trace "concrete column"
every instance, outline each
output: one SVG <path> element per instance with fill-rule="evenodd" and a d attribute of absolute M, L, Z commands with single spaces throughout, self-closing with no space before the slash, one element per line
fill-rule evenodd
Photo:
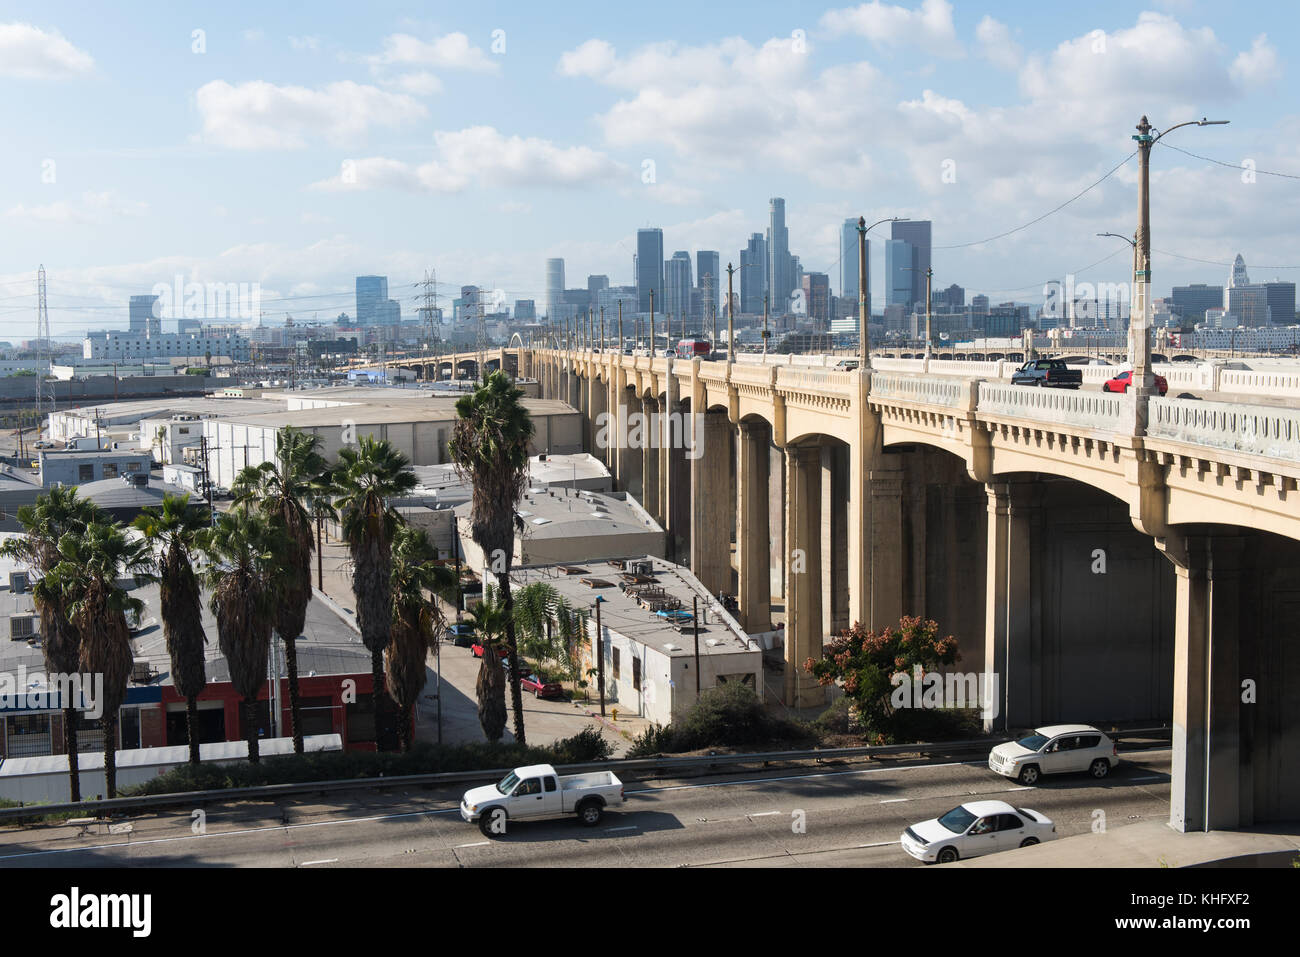
<path fill-rule="evenodd" d="M 770 431 L 766 424 L 742 421 L 738 427 L 737 439 L 739 460 L 737 488 L 737 553 L 739 568 L 738 601 L 742 622 L 749 633 L 771 630 L 771 573 L 769 519 L 769 453 Z"/>
<path fill-rule="evenodd" d="M 773 445 L 768 449 L 769 477 L 768 499 L 769 531 L 769 557 L 770 567 L 769 588 L 774 599 L 778 597 L 783 603 L 785 599 L 786 537 L 786 521 L 788 506 L 786 479 L 785 449 Z"/>
<path fill-rule="evenodd" d="M 868 472 L 865 493 L 870 514 L 869 563 L 867 567 L 869 588 L 868 625 L 877 630 L 896 625 L 906 610 L 903 604 L 903 562 L 908 561 L 903 549 L 902 496 L 903 472 L 897 467 L 876 467 Z"/>
<path fill-rule="evenodd" d="M 626 429 L 627 445 L 621 448 L 620 473 L 620 487 L 631 495 L 649 511 L 651 511 L 645 500 L 644 489 L 643 459 L 645 446 L 648 441 L 642 399 L 632 390 L 626 389 L 622 392 L 626 403 Z"/>
<path fill-rule="evenodd" d="M 823 647 L 820 531 L 821 495 L 820 450 L 816 445 L 786 448 L 786 467 L 789 502 L 787 510 L 787 529 L 785 663 L 785 705 L 802 709 L 824 703 L 825 692 L 804 669 L 806 659 L 821 657 Z"/>
<path fill-rule="evenodd" d="M 986 485 L 988 511 L 986 577 L 985 672 L 990 675 L 987 686 L 998 690 L 998 714 L 985 717 L 985 730 L 1032 726 L 1042 721 L 1042 655 L 1038 589 L 1041 585 L 1041 486 L 1036 482 L 1005 482 Z"/>
<path fill-rule="evenodd" d="M 714 595 L 727 591 L 730 586 L 730 425 L 725 412 L 711 411 L 703 416 L 691 415 L 689 427 L 700 434 L 693 434 L 689 460 L 690 488 L 690 567 L 705 587 Z"/>
<path fill-rule="evenodd" d="M 1174 671 L 1170 825 L 1179 831 L 1202 831 L 1238 827 L 1252 822 L 1243 818 L 1240 783 L 1253 775 L 1248 760 L 1243 768 L 1241 745 L 1240 592 L 1241 539 L 1219 535 L 1190 535 L 1165 545 L 1165 552 L 1176 568 L 1175 654 Z"/>
<path fill-rule="evenodd" d="M 844 445 L 829 444 L 822 446 L 820 460 L 821 504 L 821 539 L 823 631 L 827 634 L 835 634 L 849 627 L 847 574 L 848 466 L 847 449 Z"/>
<path fill-rule="evenodd" d="M 643 399 L 642 406 L 645 413 L 644 426 L 644 442 L 640 456 L 642 463 L 642 483 L 643 505 L 662 527 L 666 525 L 661 506 L 660 495 L 660 445 L 662 441 L 659 416 L 659 404 L 657 399 L 648 397 Z"/>

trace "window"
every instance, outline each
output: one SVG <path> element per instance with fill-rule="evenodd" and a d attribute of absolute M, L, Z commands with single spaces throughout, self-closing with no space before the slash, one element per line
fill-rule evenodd
<path fill-rule="evenodd" d="M 13 594 L 20 594 L 26 592 L 28 585 L 28 577 L 26 573 L 18 572 L 10 573 L 9 579 L 10 589 Z M 0 520 L 4 517 L 2 512 L 0 512 Z"/>
<path fill-rule="evenodd" d="M 541 779 L 537 778 L 530 778 L 522 781 L 515 793 L 515 796 L 533 795 L 541 793 Z"/>
<path fill-rule="evenodd" d="M 14 617 L 10 619 L 11 640 L 21 640 L 32 636 L 35 632 L 34 625 L 35 619 L 32 617 Z"/>
<path fill-rule="evenodd" d="M 94 481 L 94 469 L 92 464 L 78 465 L 78 481 L 82 483 Z"/>
<path fill-rule="evenodd" d="M 1002 831 L 1006 831 L 1017 830 L 1024 826 L 1020 818 L 1013 814 L 1002 814 L 998 816 L 997 830 Z"/>
<path fill-rule="evenodd" d="M 327 696 L 319 697 L 305 697 L 301 699 L 300 704 L 302 723 L 302 731 L 304 736 L 334 733 L 333 720 L 333 704 L 331 699 Z"/>
<path fill-rule="evenodd" d="M 1089 749 L 1098 747 L 1100 743 L 1100 735 L 1088 735 L 1086 736 L 1081 736 L 1079 740 L 1079 749 Z"/>
<path fill-rule="evenodd" d="M 556 791 L 557 787 L 556 778 L 549 776 L 543 779 L 545 790 L 548 793 Z"/>
<path fill-rule="evenodd" d="M 634 657 L 632 660 L 632 677 L 633 689 L 637 691 L 641 691 L 641 662 L 639 658 Z"/>
<path fill-rule="evenodd" d="M 130 473 L 136 473 L 141 471 L 141 466 L 139 462 L 128 462 L 127 465 L 127 471 Z"/>
<path fill-rule="evenodd" d="M 114 463 L 105 463 L 103 470 L 103 477 L 106 479 L 118 477 L 118 466 Z"/>
<path fill-rule="evenodd" d="M 369 695 L 363 695 L 357 702 L 346 705 L 347 743 L 370 742 L 376 741 L 376 730 L 373 698 Z"/>
<path fill-rule="evenodd" d="M 615 681 L 619 680 L 620 676 L 620 650 L 617 648 L 611 648 L 612 676 Z"/>

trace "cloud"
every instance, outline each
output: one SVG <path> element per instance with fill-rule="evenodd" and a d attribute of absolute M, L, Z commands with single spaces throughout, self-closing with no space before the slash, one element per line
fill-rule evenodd
<path fill-rule="evenodd" d="M 961 56 L 963 51 L 957 39 L 952 17 L 953 7 L 947 0 L 925 0 L 917 10 L 873 0 L 855 7 L 829 10 L 821 18 L 821 26 L 832 34 L 861 36 L 879 48 L 917 45 L 938 56 Z"/>
<path fill-rule="evenodd" d="M 408 34 L 392 34 L 384 39 L 383 52 L 363 58 L 375 69 L 393 66 L 419 66 L 437 69 L 462 70 L 474 72 L 499 72 L 499 65 L 481 48 L 472 45 L 465 33 L 453 32 L 430 41 L 425 41 Z"/>
<path fill-rule="evenodd" d="M 371 126 L 396 126 L 427 116 L 426 108 L 409 96 L 347 81 L 331 83 L 317 90 L 296 86 L 279 86 L 262 80 L 235 85 L 219 80 L 207 83 L 195 93 L 196 105 L 202 119 L 202 140 L 231 149 L 292 149 L 305 147 L 312 138 L 321 137 L 335 144 L 354 143 L 363 137 Z"/>
<path fill-rule="evenodd" d="M 1269 43 L 1266 34 L 1261 34 L 1255 38 L 1250 50 L 1239 53 L 1229 69 L 1230 76 L 1243 88 L 1254 88 L 1268 85 L 1281 78 L 1281 70 L 1275 48 Z"/>
<path fill-rule="evenodd" d="M 320 38 L 316 36 L 289 36 L 288 41 L 292 49 L 300 51 L 304 50 L 312 52 L 318 52 L 320 45 Z"/>
<path fill-rule="evenodd" d="M 1011 32 L 1006 25 L 986 15 L 977 26 L 976 33 L 979 55 L 1003 70 L 1016 70 L 1023 60 L 1023 51 L 1011 36 Z"/>
<path fill-rule="evenodd" d="M 492 187 L 576 186 L 609 178 L 621 172 L 622 167 L 604 154 L 586 147 L 559 147 L 550 141 L 534 137 L 506 136 L 488 125 L 435 133 L 435 158 L 419 166 L 388 158 L 374 157 L 346 162 L 338 176 L 312 184 L 313 189 L 329 191 L 365 190 L 386 188 L 445 193 L 459 192 L 473 184 Z"/>
<path fill-rule="evenodd" d="M 380 81 L 386 86 L 401 92 L 417 96 L 427 96 L 441 92 L 443 88 L 440 80 L 433 74 L 421 71 L 412 73 L 402 74 L 386 81 Z"/>
<path fill-rule="evenodd" d="M 7 217 L 34 223 L 47 223 L 73 225 L 104 225 L 120 217 L 140 217 L 148 211 L 148 203 L 128 200 L 110 191 L 100 192 L 86 191 L 79 198 L 71 200 L 59 200 L 51 203 L 32 206 L 19 204 L 6 211 Z"/>
<path fill-rule="evenodd" d="M 0 23 L 0 76 L 28 79 L 59 79 L 86 73 L 94 67 L 94 60 L 89 54 L 77 48 L 56 31 L 47 32 L 37 27 L 22 23 Z"/>

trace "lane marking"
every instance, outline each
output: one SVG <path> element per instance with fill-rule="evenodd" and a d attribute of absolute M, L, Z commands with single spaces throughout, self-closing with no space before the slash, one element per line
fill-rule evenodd
<path fill-rule="evenodd" d="M 607 832 L 612 832 L 634 830 L 638 829 L 636 825 L 624 826 L 606 828 L 602 829 Z"/>
<path fill-rule="evenodd" d="M 775 816 L 782 813 L 779 811 L 770 811 L 768 812 L 764 812 L 754 813 L 748 816 L 752 817 L 756 817 Z"/>
<path fill-rule="evenodd" d="M 484 841 L 480 842 L 456 845 L 454 849 L 468 848 L 469 847 L 486 846 L 490 844 L 490 841 Z"/>
<path fill-rule="evenodd" d="M 339 859 L 335 858 L 333 859 L 327 859 L 304 862 L 299 866 L 310 866 L 320 864 L 324 864 L 337 862 Z"/>
<path fill-rule="evenodd" d="M 881 804 L 907 802 L 911 800 L 910 798 L 896 798 L 894 799 L 885 799 L 878 802 Z"/>

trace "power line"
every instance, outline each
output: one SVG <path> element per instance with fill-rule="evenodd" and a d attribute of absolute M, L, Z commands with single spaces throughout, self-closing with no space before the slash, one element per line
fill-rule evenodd
<path fill-rule="evenodd" d="M 1043 220 L 1070 205 L 1095 188 L 1124 166 L 1137 154 L 1136 149 L 1122 161 L 1090 185 L 1069 199 L 1041 215 L 1021 225 L 989 237 L 976 241 L 931 247 L 935 249 L 950 249 L 963 248 L 978 245 L 999 239 L 1023 230 Z"/>
<path fill-rule="evenodd" d="M 1193 153 L 1185 149 L 1166 143 L 1161 143 L 1166 147 L 1188 156 L 1199 160 L 1239 171 L 1248 171 L 1253 173 L 1295 180 L 1300 180 L 1300 175 L 1266 170 L 1234 164 Z M 1282 267 L 1269 267 L 1273 269 Z"/>

